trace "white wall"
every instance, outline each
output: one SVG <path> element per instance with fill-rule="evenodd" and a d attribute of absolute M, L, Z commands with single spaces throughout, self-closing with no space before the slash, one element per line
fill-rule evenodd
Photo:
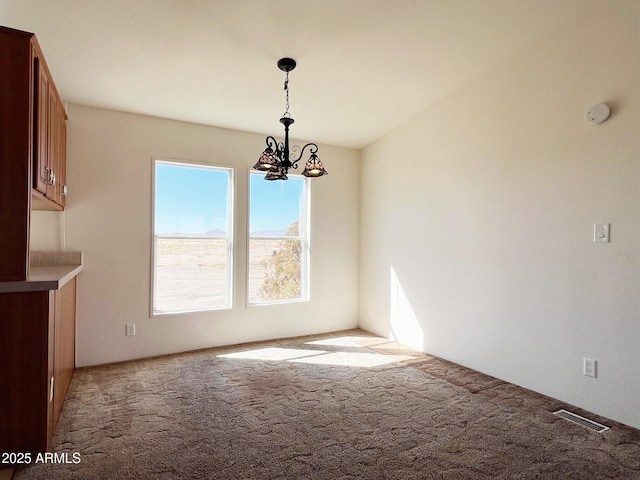
<path fill-rule="evenodd" d="M 640 2 L 626 0 L 602 2 L 558 31 L 514 56 L 366 148 L 362 153 L 360 326 L 458 363 L 640 428 L 640 188 Z M 589 106 L 604 101 L 612 107 L 611 119 L 600 125 L 589 124 L 584 118 Z M 593 223 L 611 223 L 611 244 L 593 244 Z M 598 379 L 582 375 L 582 357 L 598 359 Z"/>
<path fill-rule="evenodd" d="M 359 222 L 359 155 L 357 151 L 321 145 L 319 153 L 331 175 L 312 181 L 311 230 L 311 302 L 246 308 L 245 303 L 246 266 L 247 190 L 249 169 L 264 148 L 264 136 L 71 104 L 68 108 L 68 178 L 69 192 L 63 227 L 65 250 L 84 252 L 84 270 L 78 279 L 77 366 L 85 366 L 220 345 L 352 328 L 357 326 Z M 236 258 L 235 305 L 232 310 L 150 317 L 152 156 L 235 166 L 236 194 L 235 236 Z M 32 243 L 49 245 L 55 243 L 40 231 Z M 136 323 L 136 337 L 125 337 L 125 323 Z M 53 219 L 36 217 L 36 232 Z M 350 308 L 350 302 L 355 302 L 356 309 Z M 277 118 L 273 127 L 277 135 Z"/>
<path fill-rule="evenodd" d="M 59 251 L 64 250 L 64 238 L 62 234 L 64 231 L 64 212 L 52 211 L 42 211 L 34 210 L 31 213 L 30 226 L 30 250 L 35 251 Z"/>

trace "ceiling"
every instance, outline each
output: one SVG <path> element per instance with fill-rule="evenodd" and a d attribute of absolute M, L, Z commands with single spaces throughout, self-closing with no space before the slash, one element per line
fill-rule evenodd
<path fill-rule="evenodd" d="M 283 73 L 275 66 L 278 59 L 287 55 L 299 63 L 290 76 L 291 115 L 297 120 L 290 130 L 294 138 L 359 149 L 573 18 L 589 5 L 587 0 L 339 0 L 0 0 L 0 25 L 36 33 L 57 86 L 64 101 L 272 135 L 283 136 L 278 120 L 284 112 Z"/>

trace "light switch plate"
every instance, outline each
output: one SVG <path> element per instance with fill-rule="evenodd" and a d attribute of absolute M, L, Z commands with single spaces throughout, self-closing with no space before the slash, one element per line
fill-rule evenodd
<path fill-rule="evenodd" d="M 610 239 L 610 224 L 594 224 L 594 240 L 593 238 L 594 243 L 609 243 Z"/>

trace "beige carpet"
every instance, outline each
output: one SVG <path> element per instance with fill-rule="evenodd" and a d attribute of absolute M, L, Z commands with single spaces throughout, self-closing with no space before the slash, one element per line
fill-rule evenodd
<path fill-rule="evenodd" d="M 521 388 L 435 358 L 410 351 L 398 345 L 358 330 L 325 335 L 243 345 L 77 370 L 53 440 L 56 453 L 79 454 L 80 464 L 33 464 L 16 471 L 16 479 L 350 479 L 640 479 L 640 431 L 603 419 Z M 610 431 L 597 433 L 551 414 L 561 408 L 567 408 L 612 427 Z"/>

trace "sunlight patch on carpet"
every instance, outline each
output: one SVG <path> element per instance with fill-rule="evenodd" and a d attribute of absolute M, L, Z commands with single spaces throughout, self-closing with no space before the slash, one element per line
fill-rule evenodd
<path fill-rule="evenodd" d="M 309 363 L 327 365 L 336 365 L 356 367 L 374 367 L 391 363 L 404 361 L 413 357 L 407 356 L 401 356 L 365 353 L 343 352 L 336 352 L 305 358 L 299 358 L 291 361 L 302 363 Z"/>
<path fill-rule="evenodd" d="M 227 354 L 218 355 L 218 357 L 223 358 L 263 360 L 283 361 L 327 353 L 326 351 L 318 350 L 296 349 L 279 348 L 274 347 L 272 348 L 265 348 L 254 350 L 245 351 Z"/>
<path fill-rule="evenodd" d="M 390 342 L 387 339 L 378 337 L 354 336 L 345 336 L 341 337 L 331 338 L 306 342 L 307 345 L 318 345 L 344 347 L 363 347 L 379 345 Z"/>
<path fill-rule="evenodd" d="M 356 367 L 374 367 L 391 363 L 404 361 L 414 357 L 407 355 L 393 355 L 373 353 L 347 352 L 330 352 L 323 350 L 299 349 L 290 349 L 284 348 L 272 347 L 270 348 L 265 348 L 218 355 L 219 358 L 272 361 L 287 361 L 312 364 L 325 365 L 334 365 Z"/>

